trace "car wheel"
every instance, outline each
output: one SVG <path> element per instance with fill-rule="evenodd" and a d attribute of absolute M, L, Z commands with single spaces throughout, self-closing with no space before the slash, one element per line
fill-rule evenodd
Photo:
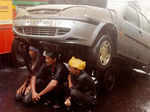
<path fill-rule="evenodd" d="M 26 47 L 25 43 L 19 40 L 15 39 L 14 40 L 12 46 L 12 57 L 13 65 L 16 67 L 20 67 L 25 65 L 25 60 L 24 62 L 23 54 L 25 51 L 25 47 Z"/>
<path fill-rule="evenodd" d="M 114 87 L 116 83 L 116 79 L 117 73 L 114 69 L 113 71 L 113 68 L 109 67 L 111 68 L 109 68 L 105 71 L 104 76 L 103 82 L 104 88 L 106 91 L 111 91 Z"/>
<path fill-rule="evenodd" d="M 112 62 L 113 52 L 114 54 L 114 49 L 113 44 L 109 35 L 103 35 L 100 39 L 100 41 L 99 46 L 97 51 L 98 53 L 97 57 L 98 55 L 97 60 L 97 64 L 99 68 L 105 69 L 111 66 Z"/>

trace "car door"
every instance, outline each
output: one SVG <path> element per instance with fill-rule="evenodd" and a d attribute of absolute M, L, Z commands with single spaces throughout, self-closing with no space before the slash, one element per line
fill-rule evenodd
<path fill-rule="evenodd" d="M 127 7 L 125 11 L 124 10 L 123 15 L 124 21 L 120 24 L 121 28 L 121 32 L 124 34 L 121 36 L 120 35 L 119 41 L 119 45 L 121 54 L 122 54 L 129 58 L 139 62 L 143 63 L 141 59 L 141 53 L 139 48 L 143 48 L 143 45 L 141 43 L 141 39 L 142 35 L 139 25 L 140 25 L 139 22 L 139 17 L 137 13 L 136 9 L 135 9 L 131 7 Z"/>
<path fill-rule="evenodd" d="M 139 13 L 140 17 L 140 23 L 141 27 L 142 39 L 141 40 L 143 44 L 144 48 L 145 49 L 142 49 L 141 53 L 141 57 L 142 61 L 143 61 L 147 64 L 149 65 L 150 63 L 150 21 L 146 18 L 147 17 L 143 15 L 145 14 Z"/>

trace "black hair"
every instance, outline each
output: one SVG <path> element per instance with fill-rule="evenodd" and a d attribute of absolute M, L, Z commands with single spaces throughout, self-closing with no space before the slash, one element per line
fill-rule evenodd
<path fill-rule="evenodd" d="M 55 57 L 57 60 L 58 56 L 58 53 L 54 52 L 46 51 L 46 56 L 48 56 L 54 59 Z"/>

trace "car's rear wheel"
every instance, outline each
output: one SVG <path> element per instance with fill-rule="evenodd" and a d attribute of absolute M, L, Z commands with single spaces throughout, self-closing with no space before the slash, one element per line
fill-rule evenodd
<path fill-rule="evenodd" d="M 118 72 L 114 69 L 112 68 L 114 67 L 111 67 L 107 69 L 104 74 L 103 85 L 104 85 L 104 89 L 109 92 L 109 91 L 113 91 L 112 90 L 116 84 L 116 80 L 118 73 L 117 75 Z"/>
<path fill-rule="evenodd" d="M 98 51 L 97 60 L 97 64 L 100 69 L 105 69 L 111 66 L 112 62 L 112 61 L 114 50 L 113 44 L 109 35 L 103 35 L 100 39 L 99 47 L 98 48 L 97 53 Z"/>

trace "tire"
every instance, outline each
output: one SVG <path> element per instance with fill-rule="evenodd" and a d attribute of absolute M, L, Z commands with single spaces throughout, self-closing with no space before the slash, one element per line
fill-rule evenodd
<path fill-rule="evenodd" d="M 103 88 L 108 92 L 112 91 L 112 90 L 116 84 L 116 80 L 118 73 L 117 75 L 118 72 L 114 69 L 111 67 L 107 69 L 104 74 L 103 85 L 104 85 Z"/>
<path fill-rule="evenodd" d="M 98 47 L 97 52 L 97 61 L 96 59 L 97 66 L 99 69 L 103 69 L 104 70 L 108 68 L 112 65 L 112 61 L 114 54 L 114 46 L 112 42 L 111 37 L 108 35 L 102 35 L 100 38 Z"/>
<path fill-rule="evenodd" d="M 12 60 L 14 67 L 18 67 L 25 66 L 25 62 L 23 56 L 23 55 L 25 51 L 24 50 L 26 46 L 26 44 L 22 41 L 19 40 L 19 39 L 15 39 L 13 40 L 12 49 Z"/>

